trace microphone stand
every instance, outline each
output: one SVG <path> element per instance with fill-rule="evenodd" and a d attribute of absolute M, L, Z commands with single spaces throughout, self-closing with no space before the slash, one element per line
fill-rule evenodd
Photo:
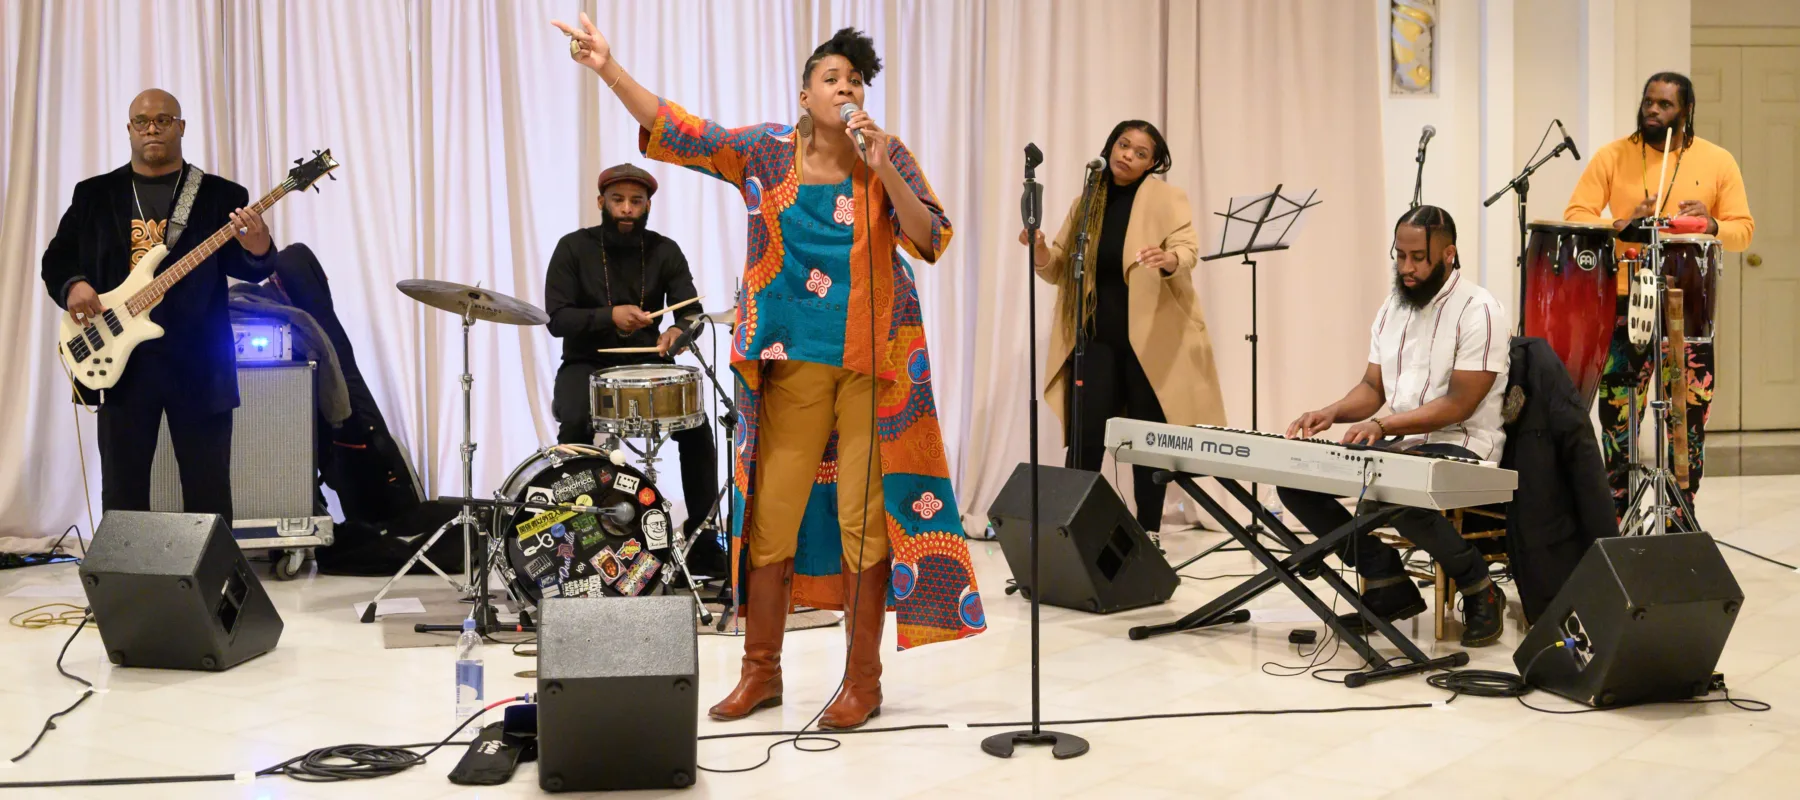
<path fill-rule="evenodd" d="M 1429 139 L 1427 138 L 1420 144 L 1416 158 L 1415 186 L 1410 208 L 1415 209 L 1421 205 L 1422 199 L 1422 174 L 1426 159 L 1427 146 Z"/>
<path fill-rule="evenodd" d="M 1522 335 L 1525 330 L 1526 291 L 1527 213 L 1527 208 L 1530 177 L 1542 166 L 1569 148 L 1569 143 L 1566 139 L 1537 161 L 1525 167 L 1520 174 L 1483 202 L 1483 207 L 1489 207 L 1511 190 L 1515 193 L 1517 209 L 1519 254 L 1517 258 L 1518 276 L 1518 329 Z"/>
<path fill-rule="evenodd" d="M 697 345 L 689 348 L 699 363 L 725 410 L 718 419 L 724 428 L 727 447 L 725 454 L 728 459 L 734 458 L 736 442 L 735 432 L 739 420 L 732 395 L 724 390 L 713 369 Z M 728 621 L 734 618 L 737 606 L 737 591 L 732 565 L 727 563 L 728 580 L 732 584 L 722 597 L 724 609 L 717 619 L 715 630 L 722 633 L 727 626 Z M 713 498 L 712 505 L 704 519 L 714 519 L 723 504 L 728 540 L 732 533 L 735 515 L 733 505 L 723 503 L 736 470 L 732 468 L 727 471 L 727 485 Z M 726 550 L 728 560 L 731 552 L 729 542 Z"/>
<path fill-rule="evenodd" d="M 1027 384 L 1031 474 L 1030 479 L 1030 558 L 1031 586 L 1038 587 L 1040 529 L 1038 392 L 1037 371 L 1035 246 L 1042 216 L 1042 188 L 1035 180 L 1035 167 L 1042 163 L 1042 151 L 1034 144 L 1025 147 L 1024 189 L 1021 206 L 1027 244 L 1027 288 L 1028 306 L 1029 380 Z M 985 738 L 980 746 L 984 753 L 1001 758 L 1011 758 L 1016 745 L 1050 745 L 1055 759 L 1066 759 L 1088 753 L 1089 745 L 1085 739 L 1071 735 L 1043 730 L 1041 724 L 1040 659 L 1040 610 L 1039 591 L 1028 592 L 1031 605 L 1031 686 L 1032 720 L 1030 729 L 999 734 Z"/>

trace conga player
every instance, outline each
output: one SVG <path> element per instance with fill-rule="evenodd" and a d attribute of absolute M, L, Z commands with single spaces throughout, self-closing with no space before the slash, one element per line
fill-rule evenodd
<path fill-rule="evenodd" d="M 1571 222 L 1606 222 L 1622 233 L 1646 217 L 1676 217 L 1676 228 L 1716 237 L 1725 250 L 1742 251 L 1750 246 L 1754 227 L 1739 166 L 1728 151 L 1694 134 L 1695 92 L 1688 76 L 1663 71 L 1651 76 L 1644 87 L 1637 117 L 1637 131 L 1600 149 L 1592 158 L 1573 193 L 1563 216 Z M 1601 380 L 1599 411 L 1603 428 L 1603 449 L 1618 517 L 1627 512 L 1629 466 L 1627 455 L 1629 390 L 1636 387 L 1640 408 L 1650 380 L 1648 353 L 1636 350 L 1628 340 L 1626 297 L 1621 294 L 1617 307 L 1617 323 Z M 1705 427 L 1713 394 L 1714 354 L 1710 335 L 1686 338 L 1687 399 L 1686 438 L 1691 478 L 1685 491 L 1690 509 L 1703 472 Z M 1713 319 L 1687 321 L 1710 333 Z M 1667 140 L 1667 173 L 1658 187 Z"/>

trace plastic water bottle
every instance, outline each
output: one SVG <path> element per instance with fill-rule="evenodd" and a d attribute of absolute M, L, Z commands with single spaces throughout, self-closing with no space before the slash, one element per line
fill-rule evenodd
<path fill-rule="evenodd" d="M 464 619 L 462 632 L 457 643 L 457 660 L 455 666 L 455 721 L 460 724 L 484 708 L 484 664 L 475 651 L 481 640 L 475 629 L 475 619 Z"/>

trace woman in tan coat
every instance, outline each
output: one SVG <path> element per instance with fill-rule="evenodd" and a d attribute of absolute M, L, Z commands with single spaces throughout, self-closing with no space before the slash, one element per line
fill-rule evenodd
<path fill-rule="evenodd" d="M 1171 168 L 1168 145 L 1150 122 L 1129 119 L 1114 128 L 1101 153 L 1105 163 L 1085 221 L 1077 197 L 1052 244 L 1040 232 L 1033 248 L 1037 275 L 1058 288 L 1047 370 L 1046 399 L 1062 420 L 1069 445 L 1068 467 L 1098 471 L 1104 454 L 1103 435 L 1106 419 L 1117 416 L 1182 425 L 1224 425 L 1225 414 L 1206 325 L 1191 281 L 1198 254 L 1198 238 L 1185 192 L 1157 177 Z M 1166 490 L 1150 481 L 1151 469 L 1133 467 L 1137 518 L 1147 531 L 1159 532 Z M 1076 324 L 1086 325 L 1088 344 L 1082 361 L 1080 430 L 1073 430 L 1069 412 Z M 1070 259 L 1080 226 L 1088 231 L 1085 284 L 1077 287 Z"/>

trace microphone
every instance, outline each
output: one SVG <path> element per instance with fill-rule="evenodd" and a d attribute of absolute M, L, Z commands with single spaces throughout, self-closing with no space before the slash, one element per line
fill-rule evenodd
<path fill-rule="evenodd" d="M 850 102 L 840 106 L 840 116 L 843 122 L 847 125 L 852 115 L 861 110 L 856 103 Z M 866 153 L 867 148 L 865 139 L 863 134 L 860 130 L 853 133 L 854 137 L 859 149 Z"/>
<path fill-rule="evenodd" d="M 600 508 L 596 513 L 617 525 L 622 527 L 630 524 L 635 518 L 635 510 L 628 502 L 620 502 L 613 505 Z"/>
<path fill-rule="evenodd" d="M 1436 135 L 1436 130 L 1434 126 L 1428 124 L 1423 127 L 1420 141 L 1418 147 L 1419 158 L 1423 159 L 1428 143 Z"/>
<path fill-rule="evenodd" d="M 1560 120 L 1552 120 L 1559 130 L 1563 135 L 1564 141 L 1563 143 L 1571 153 L 1576 161 L 1582 159 L 1572 139 L 1567 132 Z"/>
<path fill-rule="evenodd" d="M 680 335 L 671 345 L 667 354 L 672 357 L 692 346 L 705 323 L 705 315 L 697 313 L 682 331 Z"/>
<path fill-rule="evenodd" d="M 1098 172 L 1104 169 L 1106 165 L 1105 161 L 1100 158 L 1095 158 L 1086 163 L 1086 169 L 1090 172 Z"/>

